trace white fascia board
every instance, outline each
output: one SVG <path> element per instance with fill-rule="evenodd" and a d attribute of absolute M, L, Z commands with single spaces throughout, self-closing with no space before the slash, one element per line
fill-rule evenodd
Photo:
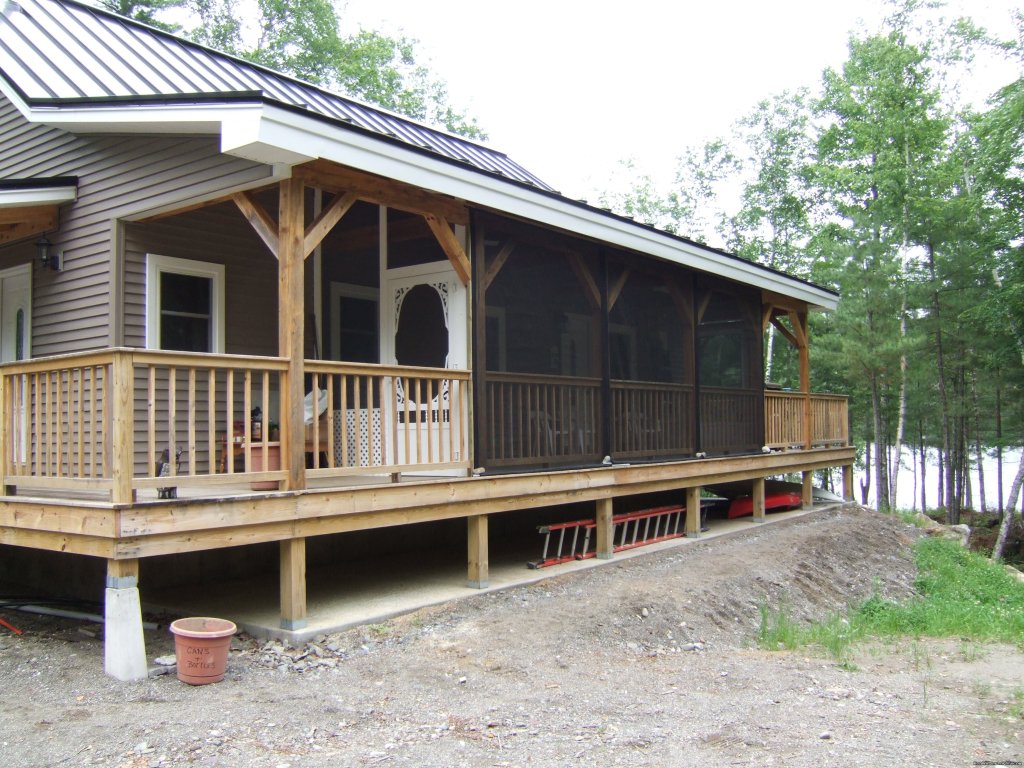
<path fill-rule="evenodd" d="M 51 186 L 34 188 L 28 187 L 6 190 L 0 188 L 0 208 L 17 208 L 48 205 L 60 205 L 74 201 L 77 197 L 77 187 L 73 185 L 56 187 Z"/>
<path fill-rule="evenodd" d="M 72 106 L 68 105 L 31 105 L 25 101 L 0 77 L 0 92 L 12 102 L 26 120 L 76 133 L 91 134 L 99 133 L 198 134 L 218 135 L 224 124 L 239 119 L 247 111 L 259 112 L 262 104 L 201 101 L 191 104 L 134 103 Z"/>
<path fill-rule="evenodd" d="M 250 124 L 232 144 L 227 129 L 222 140 L 222 150 L 267 163 L 280 152 L 293 152 L 309 158 L 321 158 L 397 180 L 624 248 L 633 250 L 761 289 L 776 292 L 807 303 L 815 308 L 834 310 L 838 304 L 838 296 L 814 286 L 759 267 L 753 263 L 703 249 L 646 227 L 606 215 L 601 211 L 537 192 L 484 173 L 408 149 L 394 142 L 382 141 L 359 130 L 350 130 L 267 104 L 257 131 Z"/>

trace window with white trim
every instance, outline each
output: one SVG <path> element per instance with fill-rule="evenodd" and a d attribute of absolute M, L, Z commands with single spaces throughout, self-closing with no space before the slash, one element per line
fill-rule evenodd
<path fill-rule="evenodd" d="M 224 283 L 225 269 L 222 265 L 151 254 L 147 254 L 146 303 L 147 307 L 146 348 L 181 351 L 223 353 L 224 349 Z"/>

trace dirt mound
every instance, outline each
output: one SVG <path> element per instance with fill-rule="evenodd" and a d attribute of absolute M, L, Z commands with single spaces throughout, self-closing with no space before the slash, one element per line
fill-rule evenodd
<path fill-rule="evenodd" d="M 411 614 L 395 621 L 328 636 L 294 649 L 238 638 L 224 683 L 192 689 L 168 675 L 129 685 L 102 676 L 102 643 L 76 630 L 46 633 L 33 617 L 31 637 L 0 636 L 0 747 L 5 766 L 100 765 L 140 767 L 257 765 L 322 768 L 339 765 L 436 766 L 682 766 L 785 765 L 797 768 L 835 766 L 1004 764 L 1021 761 L 1020 681 L 1024 664 L 1021 650 L 922 640 L 867 649 L 843 667 L 810 648 L 796 653 L 771 653 L 754 648 L 760 603 L 784 601 L 796 620 L 820 618 L 874 592 L 895 599 L 911 594 L 914 572 L 909 547 L 918 532 L 895 519 L 852 506 L 750 528 L 745 533 L 683 544 L 674 548 Z"/>

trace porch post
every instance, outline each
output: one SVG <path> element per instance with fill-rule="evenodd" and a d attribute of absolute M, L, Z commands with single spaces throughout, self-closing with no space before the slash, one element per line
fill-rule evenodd
<path fill-rule="evenodd" d="M 752 522 L 761 523 L 765 522 L 765 478 L 761 477 L 753 479 L 752 500 Z"/>
<path fill-rule="evenodd" d="M 853 465 L 851 464 L 841 466 L 842 468 L 843 498 L 847 501 L 854 501 L 854 490 Z"/>
<path fill-rule="evenodd" d="M 799 359 L 800 388 L 804 396 L 803 410 L 804 414 L 804 447 L 809 450 L 812 446 L 813 428 L 812 421 L 810 367 L 809 360 L 809 336 L 808 313 L 804 311 L 795 313 L 794 324 L 798 341 Z"/>
<path fill-rule="evenodd" d="M 480 589 L 487 588 L 489 584 L 488 522 L 488 515 L 472 515 L 467 518 L 468 550 L 468 563 L 467 586 Z"/>
<path fill-rule="evenodd" d="M 131 351 L 115 351 L 112 358 L 111 373 L 112 416 L 109 435 L 111 463 L 111 502 L 116 503 L 132 503 L 135 499 L 135 491 L 132 486 L 134 448 L 133 357 Z"/>
<path fill-rule="evenodd" d="M 701 530 L 701 511 L 700 506 L 701 490 L 700 485 L 686 489 L 686 536 L 692 538 L 696 538 L 700 536 Z"/>
<path fill-rule="evenodd" d="M 280 542 L 280 592 L 281 628 L 287 630 L 296 630 L 304 628 L 307 623 L 306 582 L 306 556 L 305 537 L 285 540 Z"/>
<path fill-rule="evenodd" d="M 135 559 L 120 560 L 108 559 L 107 564 L 104 617 L 104 666 L 106 674 L 123 681 L 144 680 L 148 675 L 148 669 L 142 624 L 141 605 L 138 587 L 139 561 Z"/>
<path fill-rule="evenodd" d="M 281 419 L 282 455 L 287 477 L 283 483 L 283 490 L 300 490 L 305 488 L 304 420 L 303 409 L 304 387 L 304 334 L 305 322 L 304 299 L 304 186 L 301 179 L 289 178 L 280 182 L 279 213 L 279 313 L 278 317 L 279 339 L 279 356 L 288 360 L 288 372 L 281 396 Z"/>
<path fill-rule="evenodd" d="M 609 559 L 613 558 L 614 548 L 613 501 L 610 497 L 597 500 L 596 521 L 596 556 L 600 559 Z"/>
<path fill-rule="evenodd" d="M 810 509 L 813 505 L 813 471 L 808 470 L 802 472 L 802 509 Z"/>

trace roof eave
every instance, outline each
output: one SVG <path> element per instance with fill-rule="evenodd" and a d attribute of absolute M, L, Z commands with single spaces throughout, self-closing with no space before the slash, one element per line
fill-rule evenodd
<path fill-rule="evenodd" d="M 277 162 L 284 152 L 329 160 L 571 232 L 781 294 L 807 303 L 812 310 L 834 310 L 839 303 L 837 293 L 733 256 L 618 217 L 603 210 L 497 176 L 358 131 L 338 129 L 337 125 L 268 104 L 258 124 L 233 125 L 222 137 L 223 151 L 263 162 Z"/>
<path fill-rule="evenodd" d="M 330 120 L 263 100 L 258 94 L 226 95 L 220 100 L 122 102 L 67 104 L 28 104 L 0 78 L 0 87 L 29 120 L 78 133 L 143 133 L 220 135 L 222 152 L 269 165 L 296 165 L 318 157 L 585 236 L 806 302 L 811 309 L 834 310 L 838 304 L 837 293 L 617 216 L 606 211 L 490 173 Z"/>

